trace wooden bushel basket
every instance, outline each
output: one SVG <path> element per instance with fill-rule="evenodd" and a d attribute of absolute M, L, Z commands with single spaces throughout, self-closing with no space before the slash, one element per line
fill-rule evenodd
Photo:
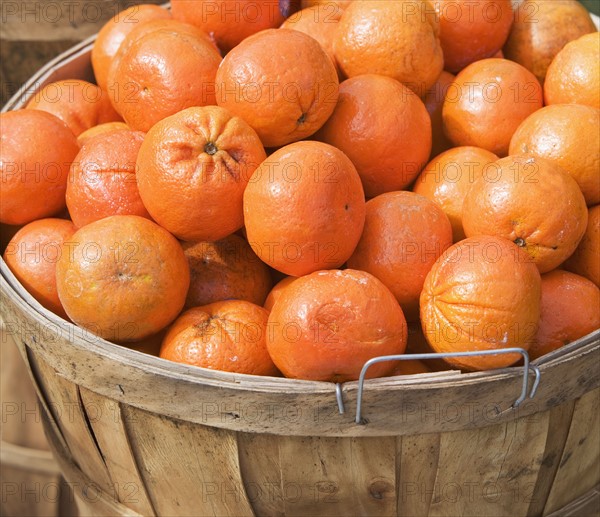
<path fill-rule="evenodd" d="M 1 308 L 7 330 L 16 341 L 38 391 L 48 438 L 65 476 L 85 504 L 84 515 L 203 516 L 482 516 L 597 515 L 600 504 L 600 330 L 536 361 L 542 378 L 534 398 L 512 407 L 522 390 L 523 367 L 464 374 L 456 371 L 369 380 L 363 385 L 362 424 L 355 424 L 358 382 L 343 383 L 341 397 L 345 411 L 340 414 L 335 384 L 232 374 L 176 364 L 108 343 L 44 310 L 22 287 L 1 261 Z M 37 88 L 60 77 L 90 77 L 90 40 L 78 46 L 43 68 L 4 109 L 18 109 Z"/>

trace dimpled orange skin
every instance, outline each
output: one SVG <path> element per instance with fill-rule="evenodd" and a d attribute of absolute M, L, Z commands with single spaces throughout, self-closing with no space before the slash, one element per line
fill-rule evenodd
<path fill-rule="evenodd" d="M 539 328 L 535 340 L 529 350 L 530 359 L 536 359 L 592 332 L 600 327 L 600 289 L 591 281 L 576 274 L 560 270 L 555 270 L 541 276 L 541 311 Z"/>
<path fill-rule="evenodd" d="M 66 319 L 67 316 L 58 297 L 56 285 L 56 265 L 62 244 L 72 236 L 76 229 L 71 221 L 60 219 L 49 218 L 34 221 L 21 228 L 13 237 L 8 244 L 3 256 L 6 264 L 26 290 L 44 307 L 54 313 Z"/>
<path fill-rule="evenodd" d="M 116 215 L 92 223 L 80 229 L 69 238 L 56 265 L 56 273 L 58 294 L 65 310 L 73 322 L 99 336 L 112 341 L 123 342 L 136 341 L 156 333 L 172 322 L 183 308 L 190 280 L 189 268 L 183 251 L 178 241 L 164 229 L 148 219 L 137 216 Z"/>
<path fill-rule="evenodd" d="M 112 215 L 135 215 L 150 218 L 148 212 L 143 204 L 139 194 L 136 178 L 136 161 L 139 149 L 144 139 L 144 133 L 127 130 L 119 130 L 100 134 L 87 141 L 75 159 L 70 171 L 66 194 L 66 200 L 70 215 L 75 225 L 79 228 L 99 219 Z"/>
<path fill-rule="evenodd" d="M 266 153 L 256 133 L 244 120 L 217 106 L 189 108 L 159 122 L 148 132 L 139 152 L 137 163 L 137 176 L 140 195 L 151 216 L 161 225 L 182 240 L 218 240 L 243 227 L 242 197 L 247 184 L 256 167 L 266 158 Z"/>
<path fill-rule="evenodd" d="M 266 147 L 276 147 L 306 138 L 316 132 L 325 122 L 334 110 L 338 97 L 339 83 L 336 68 L 319 43 L 313 38 L 299 31 L 288 29 L 269 29 L 249 37 L 236 47 L 223 59 L 216 76 L 217 92 L 217 103 L 247 121 L 257 132 Z"/>
<path fill-rule="evenodd" d="M 600 287 L 600 206 L 598 205 L 588 209 L 588 224 L 584 235 L 575 251 L 567 260 L 564 264 L 564 268 L 587 278 Z"/>
<path fill-rule="evenodd" d="M 189 309 L 176 319 L 162 342 L 160 357 L 182 363 L 216 370 L 255 375 L 276 376 L 278 372 L 269 355 L 266 346 L 268 311 L 261 307 L 247 301 L 237 300 L 229 300 Z"/>
<path fill-rule="evenodd" d="M 352 162 L 338 148 L 319 142 L 305 141 L 291 144 L 276 151 L 256 170 L 244 193 L 244 218 L 248 241 L 257 255 L 271 267 L 288 275 L 301 276 L 322 269 L 338 268 L 350 257 L 361 235 L 365 218 L 365 201 L 360 179 Z"/>
<path fill-rule="evenodd" d="M 430 155 L 430 159 L 451 148 L 453 144 L 443 132 L 443 126 L 442 111 L 444 102 L 448 89 L 454 80 L 456 76 L 443 70 L 435 82 L 429 89 L 423 99 L 423 101 L 431 119 L 432 131 L 432 147 Z"/>
<path fill-rule="evenodd" d="M 458 74 L 445 99 L 442 115 L 445 133 L 455 145 L 482 147 L 502 157 L 507 155 L 511 138 L 521 122 L 543 105 L 542 88 L 534 75 L 519 64 L 503 59 L 491 58 L 478 61 L 468 66 Z"/>
<path fill-rule="evenodd" d="M 499 159 L 496 155 L 481 148 L 465 146 L 450 149 L 437 156 L 427 164 L 413 185 L 413 191 L 437 203 L 448 217 L 452 226 L 453 241 L 457 242 L 465 237 L 462 222 L 462 212 L 464 198 L 477 177 L 482 176 L 484 170 L 487 165 Z"/>
<path fill-rule="evenodd" d="M 96 136 L 103 133 L 112 131 L 117 130 L 129 130 L 129 126 L 128 126 L 123 122 L 107 122 L 92 127 L 86 130 L 80 134 L 77 138 L 78 143 L 81 148 L 87 141 Z"/>
<path fill-rule="evenodd" d="M 568 172 L 578 183 L 589 206 L 600 203 L 600 110 L 586 105 L 566 105 L 561 104 L 547 106 L 530 115 L 519 127 L 511 139 L 509 155 L 527 153 L 551 160 Z"/>
<path fill-rule="evenodd" d="M 0 114 L 0 171 L 2 188 L 0 190 L 0 223 L 12 225 L 22 225 L 37 219 L 58 214 L 65 206 L 65 193 L 70 165 L 79 151 L 76 138 L 72 131 L 57 117 L 44 111 L 32 110 L 19 110 Z"/>
<path fill-rule="evenodd" d="M 555 57 L 548 69 L 544 86 L 544 97 L 546 105 L 571 103 L 588 105 L 600 109 L 600 68 L 598 64 L 600 60 L 600 33 L 596 32 L 583 36 L 567 44 Z"/>
<path fill-rule="evenodd" d="M 378 356 L 404 353 L 407 339 L 407 326 L 401 309 L 391 292 L 378 280 L 368 273 L 351 269 L 341 270 L 318 271 L 297 279 L 286 288 L 274 305 L 269 316 L 268 325 L 267 347 L 276 365 L 285 376 L 291 378 L 336 382 L 344 382 L 357 379 L 365 362 L 371 358 Z M 367 378 L 386 376 L 395 368 L 395 362 L 383 362 L 373 365 L 367 372 Z"/>
<path fill-rule="evenodd" d="M 538 270 L 525 253 L 510 241 L 499 237 L 482 236 L 474 238 L 468 238 L 452 246 L 433 267 L 426 278 L 421 296 L 421 319 L 423 331 L 430 346 L 438 353 L 495 350 L 512 347 L 529 348 L 537 330 L 540 313 L 541 281 Z M 483 370 L 508 367 L 522 357 L 517 354 L 451 358 L 444 359 L 452 365 L 467 370 Z"/>
<path fill-rule="evenodd" d="M 573 253 L 585 233 L 588 215 L 584 197 L 574 179 L 560 167 L 547 160 L 529 155 L 517 155 L 498 160 L 494 165 L 487 168 L 483 176 L 476 181 L 466 195 L 463 206 L 463 227 L 467 237 L 476 237 L 480 235 L 493 235 L 506 238 L 525 250 L 543 274 L 557 267 Z"/>
<path fill-rule="evenodd" d="M 428 160 L 431 149 L 431 121 L 423 102 L 408 88 L 394 79 L 382 75 L 366 74 L 341 82 L 338 103 L 332 115 L 315 137 L 340 149 L 352 160 L 361 178 L 367 199 L 383 193 L 406 188 L 414 179 Z"/>
<path fill-rule="evenodd" d="M 278 282 L 271 290 L 268 294 L 263 305 L 266 310 L 271 311 L 274 304 L 279 298 L 284 289 L 294 281 L 298 277 L 288 276 Z"/>
<path fill-rule="evenodd" d="M 356 249 L 347 262 L 349 268 L 365 271 L 375 276 L 386 285 L 398 300 L 408 321 L 418 320 L 419 314 L 419 298 L 426 275 L 443 251 L 452 244 L 452 230 L 449 220 L 440 207 L 429 199 L 411 192 L 400 191 L 386 193 L 369 200 L 366 205 L 366 216 L 364 229 Z"/>

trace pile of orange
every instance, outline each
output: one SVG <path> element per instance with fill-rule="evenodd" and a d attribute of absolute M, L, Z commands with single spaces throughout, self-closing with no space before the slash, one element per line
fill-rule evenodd
<path fill-rule="evenodd" d="M 377 356 L 421 352 L 494 351 L 521 346 L 535 359 L 600 328 L 600 40 L 590 17 L 574 0 L 541 3 L 535 25 L 527 20 L 527 0 L 514 12 L 510 0 L 302 1 L 302 10 L 289 9 L 300 2 L 221 0 L 171 0 L 171 12 L 155 6 L 139 6 L 116 17 L 100 31 L 91 53 L 96 84 L 74 79 L 47 84 L 20 110 L 1 115 L 0 216 L 4 261 L 42 307 L 108 340 L 192 365 L 240 373 L 339 382 L 357 379 L 365 361 Z M 448 359 L 444 362 L 384 361 L 370 369 L 367 376 L 408 375 L 446 368 L 481 370 L 510 366 L 520 358 L 513 353 Z"/>

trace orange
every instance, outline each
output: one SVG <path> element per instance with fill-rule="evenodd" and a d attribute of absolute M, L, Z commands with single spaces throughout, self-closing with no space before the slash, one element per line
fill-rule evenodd
<path fill-rule="evenodd" d="M 597 30 L 586 8 L 576 0 L 554 0 L 550 1 L 524 0 L 515 12 L 515 20 L 509 37 L 504 47 L 505 57 L 524 66 L 534 74 L 543 85 L 547 69 L 558 52 L 568 43 L 586 34 Z"/>
<path fill-rule="evenodd" d="M 431 119 L 432 131 L 432 146 L 430 159 L 449 149 L 453 146 L 452 142 L 448 139 L 444 133 L 443 128 L 442 109 L 448 90 L 455 79 L 455 76 L 443 70 L 435 82 L 427 92 L 423 100 Z"/>
<path fill-rule="evenodd" d="M 22 225 L 31 221 L 59 213 L 65 206 L 65 193 L 70 165 L 79 151 L 75 135 L 62 121 L 55 116 L 43 111 L 33 110 L 19 110 L 0 114 L 0 172 L 1 178 L 0 201 L 0 223 L 12 225 Z"/>
<path fill-rule="evenodd" d="M 14 236 L 20 229 L 23 226 L 19 225 L 9 225 L 0 223 L 0 253 L 4 252 L 7 245 Z"/>
<path fill-rule="evenodd" d="M 583 237 L 574 253 L 568 259 L 564 264 L 565 269 L 578 274 L 590 280 L 600 287 L 600 206 L 596 205 L 588 210 L 588 222 L 586 230 Z"/>
<path fill-rule="evenodd" d="M 529 348 L 537 330 L 540 313 L 541 281 L 539 272 L 526 253 L 517 246 L 504 238 L 487 236 L 468 238 L 450 247 L 433 267 L 426 278 L 421 298 L 421 320 L 424 333 L 431 347 L 438 353 L 495 350 L 513 347 Z M 483 370 L 506 367 L 516 362 L 522 356 L 515 354 L 446 358 L 448 363 L 465 370 Z"/>
<path fill-rule="evenodd" d="M 116 130 L 128 130 L 129 126 L 123 122 L 116 121 L 118 122 L 109 122 L 100 124 L 92 127 L 84 131 L 78 135 L 77 140 L 80 147 L 82 147 L 87 141 L 96 136 L 103 133 Z"/>
<path fill-rule="evenodd" d="M 164 339 L 159 356 L 169 360 L 206 368 L 244 374 L 276 376 L 278 372 L 267 351 L 266 342 L 268 313 L 265 309 L 247 301 L 237 300 L 228 300 L 190 309 L 185 312 L 174 322 Z"/>
<path fill-rule="evenodd" d="M 77 137 L 84 131 L 96 125 L 108 122 L 120 121 L 122 119 L 112 106 L 108 93 L 91 83 L 82 80 L 70 79 L 55 82 L 48 84 L 33 96 L 32 96 L 25 108 L 46 111 L 56 116 L 66 123 Z"/>
<path fill-rule="evenodd" d="M 511 137 L 522 121 L 535 111 L 542 107 L 542 88 L 533 74 L 517 63 L 504 59 L 491 58 L 475 62 L 460 72 L 449 89 L 443 107 L 443 121 L 445 133 L 456 146 L 472 146 L 481 147 L 501 156 L 505 156 L 508 152 Z"/>
<path fill-rule="evenodd" d="M 166 334 L 166 329 L 163 330 L 153 335 L 148 337 L 141 340 L 130 342 L 123 344 L 126 347 L 146 354 L 155 356 L 159 357 L 160 350 L 164 337 Z"/>
<path fill-rule="evenodd" d="M 144 139 L 144 133 L 127 130 L 117 130 L 102 133 L 88 140 L 77 156 L 70 170 L 66 193 L 66 201 L 73 223 L 79 228 L 99 219 L 112 215 L 137 215 L 143 217 L 150 217 L 140 197 L 136 180 L 136 163 L 138 152 Z"/>
<path fill-rule="evenodd" d="M 498 160 L 497 156 L 490 152 L 480 148 L 466 146 L 450 149 L 431 160 L 418 177 L 413 187 L 413 191 L 437 203 L 448 217 L 452 227 L 453 241 L 457 242 L 465 237 L 462 222 L 463 201 L 468 191 L 477 178 L 481 177 L 489 164 Z"/>
<path fill-rule="evenodd" d="M 365 362 L 377 356 L 405 353 L 407 329 L 402 310 L 391 292 L 376 278 L 365 272 L 348 269 L 342 270 L 319 271 L 297 279 L 285 289 L 271 310 L 268 321 L 267 348 L 274 362 L 286 377 L 321 381 L 344 382 L 357 379 Z M 367 371 L 367 378 L 389 375 L 395 366 L 394 361 L 375 364 Z"/>
<path fill-rule="evenodd" d="M 243 227 L 242 197 L 248 181 L 256 168 L 267 156 L 256 133 L 244 120 L 217 106 L 189 108 L 165 119 L 154 126 L 147 134 L 139 152 L 137 177 L 140 194 L 145 206 L 156 221 L 179 238 L 185 240 L 218 240 Z"/>
<path fill-rule="evenodd" d="M 129 126 L 133 129 L 147 132 L 157 122 L 186 108 L 215 104 L 215 76 L 222 57 L 206 36 L 193 30 L 179 30 L 180 24 L 172 25 L 161 19 L 153 30 L 149 29 L 151 22 L 140 27 L 145 33 L 136 35 L 134 30 L 123 42 L 123 50 L 119 52 L 115 59 L 115 64 L 109 71 L 108 86 L 114 106 Z"/>
<path fill-rule="evenodd" d="M 458 72 L 468 65 L 481 59 L 493 57 L 503 46 L 508 37 L 513 21 L 513 13 L 511 0 L 481 0 L 476 2 L 469 0 L 438 0 L 432 2 L 440 18 L 439 27 L 439 35 L 444 58 L 444 68 L 453 73 Z"/>
<path fill-rule="evenodd" d="M 279 8 L 278 0 L 173 0 L 171 4 L 172 12 L 175 19 L 195 25 L 213 37 L 221 50 L 226 53 L 250 36 L 265 29 L 279 27 L 284 20 Z"/>
<path fill-rule="evenodd" d="M 407 354 L 423 354 L 436 353 L 428 343 L 419 320 L 419 321 L 408 324 L 408 335 L 406 351 Z M 442 359 L 437 359 L 428 359 L 418 360 L 421 362 L 431 371 L 446 371 L 454 368 Z"/>
<path fill-rule="evenodd" d="M 600 109 L 600 68 L 598 64 L 600 60 L 600 33 L 595 32 L 583 36 L 567 44 L 556 56 L 548 68 L 544 88 L 544 97 L 546 105 L 569 103 L 584 104 Z"/>
<path fill-rule="evenodd" d="M 68 220 L 48 218 L 31 222 L 20 229 L 9 242 L 3 256 L 7 266 L 27 291 L 45 308 L 64 318 L 67 317 L 58 296 L 56 284 L 56 263 L 61 254 L 61 246 L 72 236 L 76 229 L 72 222 Z"/>
<path fill-rule="evenodd" d="M 331 13 L 340 13 L 350 5 L 354 0 L 301 0 L 301 6 L 303 9 L 311 6 L 320 5 L 328 7 Z M 294 3 L 294 0 L 290 1 Z"/>
<path fill-rule="evenodd" d="M 411 375 L 426 373 L 430 373 L 432 370 L 428 368 L 424 361 L 417 360 L 413 359 L 404 360 L 398 361 L 394 369 L 388 376 Z"/>
<path fill-rule="evenodd" d="M 263 305 L 266 310 L 271 311 L 274 304 L 279 298 L 282 293 L 286 287 L 292 283 L 297 277 L 290 276 L 286 276 L 275 285 L 268 294 Z"/>
<path fill-rule="evenodd" d="M 190 280 L 189 269 L 186 258 L 179 242 L 165 230 L 150 220 L 138 216 L 126 215 L 116 215 L 99 220 L 81 228 L 66 241 L 56 267 L 56 274 L 58 295 L 68 316 L 78 325 L 103 338 L 118 342 L 138 341 L 160 331 L 175 319 L 183 307 Z"/>
<path fill-rule="evenodd" d="M 134 29 L 147 21 L 159 19 L 171 19 L 171 14 L 167 10 L 159 6 L 149 4 L 133 5 L 117 14 L 101 28 L 96 37 L 91 53 L 91 61 L 94 74 L 97 83 L 103 90 L 107 90 L 108 72 L 111 63 L 125 37 Z"/>
<path fill-rule="evenodd" d="M 244 193 L 243 204 L 245 225 L 248 241 L 261 260 L 277 270 L 288 275 L 300 276 L 322 269 L 338 268 L 350 257 L 361 235 L 365 218 L 365 201 L 360 179 L 351 161 L 339 149 L 319 142 L 305 141 L 288 145 L 271 154 L 255 171 Z"/>
<path fill-rule="evenodd" d="M 575 180 L 566 172 L 553 162 L 529 155 L 518 155 L 501 159 L 486 168 L 483 175 L 475 181 L 465 198 L 463 206 L 463 227 L 468 238 L 483 235 L 493 235 L 506 238 L 525 250 L 542 274 L 557 267 L 574 252 L 585 232 L 588 216 L 585 200 Z"/>
<path fill-rule="evenodd" d="M 394 2 L 374 0 L 354 1 L 344 11 L 334 43 L 335 56 L 342 73 L 348 77 L 352 77 L 364 74 L 379 74 L 394 78 L 410 87 L 417 95 L 422 96 L 433 85 L 443 68 L 443 55 L 439 37 L 439 23 L 431 6 L 421 1 L 406 0 L 401 2 Z"/>
<path fill-rule="evenodd" d="M 427 198 L 411 192 L 400 191 L 383 194 L 367 202 L 365 224 L 363 232 L 354 253 L 347 261 L 348 267 L 365 271 L 375 276 L 387 286 L 399 302 L 408 321 L 417 320 L 419 313 L 419 298 L 426 275 L 443 251 L 452 244 L 452 229 L 448 218 L 439 206 Z"/>
<path fill-rule="evenodd" d="M 334 113 L 315 137 L 340 149 L 352 160 L 361 178 L 366 196 L 370 198 L 386 192 L 404 189 L 413 181 L 427 161 L 431 150 L 431 121 L 422 101 L 408 88 L 394 79 L 381 75 L 367 74 L 346 80 L 340 86 L 340 96 Z"/>
<path fill-rule="evenodd" d="M 333 112 L 338 98 L 338 80 L 336 68 L 319 43 L 311 37 L 299 31 L 287 29 L 268 29 L 245 39 L 223 59 L 216 76 L 217 91 L 217 103 L 248 122 L 257 132 L 266 147 L 281 146 L 308 137 L 318 130 Z"/>
<path fill-rule="evenodd" d="M 258 305 L 262 305 L 272 285 L 269 269 L 254 253 L 246 241 L 237 235 L 233 234 L 221 240 L 211 242 L 205 241 L 184 243 L 183 248 L 189 263 L 191 275 L 191 280 L 186 302 L 186 307 L 202 306 L 215 302 L 231 299 L 245 300 Z"/>
<path fill-rule="evenodd" d="M 511 140 L 508 154 L 520 154 L 527 153 L 551 160 L 569 173 L 577 182 L 589 206 L 600 203 L 600 110 L 588 106 L 564 104 L 547 106 L 535 112 L 521 123 Z"/>
<path fill-rule="evenodd" d="M 536 337 L 529 351 L 530 358 L 535 359 L 572 342 L 600 328 L 600 289 L 591 281 L 576 274 L 560 270 L 556 270 L 542 275 L 541 282 L 541 311 L 539 327 Z"/>

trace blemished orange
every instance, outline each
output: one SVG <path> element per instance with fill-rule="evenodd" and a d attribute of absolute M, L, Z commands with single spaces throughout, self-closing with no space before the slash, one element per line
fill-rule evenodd
<path fill-rule="evenodd" d="M 501 159 L 486 167 L 483 175 L 475 181 L 466 196 L 463 205 L 463 227 L 467 237 L 475 237 L 483 235 L 492 235 L 508 239 L 524 250 L 543 274 L 557 267 L 574 252 L 585 232 L 588 216 L 585 200 L 577 183 L 567 172 L 551 161 L 529 155 L 516 155 Z"/>
<path fill-rule="evenodd" d="M 107 132 L 118 130 L 128 130 L 129 126 L 123 122 L 118 121 L 116 122 L 109 122 L 100 124 L 92 127 L 84 131 L 77 136 L 77 141 L 81 148 L 87 141 L 100 134 Z"/>
<path fill-rule="evenodd" d="M 365 362 L 376 356 L 405 353 L 407 328 L 403 312 L 392 293 L 375 277 L 365 272 L 347 269 L 339 270 L 318 271 L 297 279 L 285 288 L 271 310 L 268 321 L 267 348 L 275 364 L 286 377 L 300 379 L 336 382 L 344 382 L 357 379 Z M 367 372 L 367 378 L 387 376 L 395 366 L 394 362 L 383 362 L 373 365 Z"/>
<path fill-rule="evenodd" d="M 430 159 L 453 147 L 453 143 L 448 139 L 443 130 L 443 126 L 442 111 L 445 98 L 449 88 L 455 79 L 454 75 L 443 70 L 440 75 L 432 86 L 428 89 L 423 101 L 430 116 L 432 129 L 432 147 L 430 155 Z"/>
<path fill-rule="evenodd" d="M 234 234 L 217 241 L 186 242 L 182 245 L 190 267 L 191 279 L 186 301 L 186 308 L 207 305 L 211 303 L 232 299 L 245 300 L 262 306 L 268 293 L 272 286 L 269 268 L 258 258 L 249 245 L 242 237 Z"/>
<path fill-rule="evenodd" d="M 413 185 L 413 191 L 431 200 L 440 206 L 449 219 L 452 227 L 453 241 L 457 242 L 465 237 L 462 222 L 462 212 L 464 199 L 475 179 L 481 177 L 489 164 L 498 160 L 497 156 L 489 151 L 475 147 L 466 146 L 449 149 L 437 156 L 427 164 Z"/>
<path fill-rule="evenodd" d="M 468 0 L 440 0 L 432 3 L 439 15 L 439 36 L 444 58 L 444 68 L 453 73 L 457 73 L 469 64 L 479 60 L 492 57 L 502 48 L 508 37 L 513 21 L 513 12 L 511 0 L 483 0 L 475 2 Z"/>
<path fill-rule="evenodd" d="M 254 0 L 250 2 L 243 0 L 172 0 L 171 5 L 173 17 L 178 20 L 195 25 L 213 37 L 219 47 L 224 53 L 228 52 L 249 36 L 266 29 L 279 27 L 283 23 L 284 19 L 280 11 L 278 0 Z"/>
<path fill-rule="evenodd" d="M 221 59 L 220 54 L 207 37 L 192 28 L 184 30 L 179 30 L 169 24 L 167 20 L 160 20 L 154 30 L 148 30 L 155 21 L 139 27 L 146 32 L 141 36 L 131 32 L 123 43 L 123 50 L 117 54 L 115 64 L 109 71 L 108 86 L 113 104 L 128 125 L 133 129 L 146 132 L 155 124 L 165 118 L 189 107 L 212 105 L 216 104 L 215 93 L 215 78 Z"/>
<path fill-rule="evenodd" d="M 56 266 L 57 287 L 59 298 L 68 316 L 78 325 L 103 338 L 117 342 L 137 341 L 157 333 L 173 321 L 183 308 L 190 280 L 189 267 L 180 243 L 163 228 L 148 219 L 131 215 L 116 215 L 95 221 L 76 231 L 65 244 Z"/>
<path fill-rule="evenodd" d="M 537 331 L 540 314 L 541 282 L 539 271 L 526 253 L 512 242 L 500 237 L 481 236 L 463 240 L 449 248 L 435 264 L 427 276 L 421 296 L 421 322 L 426 339 L 434 350 L 439 353 L 496 350 L 513 347 L 529 349 Z M 518 354 L 508 354 L 466 357 L 444 358 L 448 363 L 464 370 L 485 370 L 510 366 L 522 357 Z"/>
<path fill-rule="evenodd" d="M 179 316 L 170 328 L 162 343 L 160 357 L 169 360 L 210 369 L 253 375 L 276 376 L 278 372 L 267 350 L 266 343 L 268 312 L 263 308 L 250 302 L 241 300 L 227 300 L 189 309 Z"/>
<path fill-rule="evenodd" d="M 548 68 L 544 88 L 544 97 L 546 105 L 571 103 L 588 105 L 600 109 L 600 56 L 600 32 L 594 32 L 583 36 L 567 44 L 556 56 Z"/>
<path fill-rule="evenodd" d="M 589 206 L 600 203 L 600 110 L 589 106 L 572 104 L 559 104 L 547 106 L 537 111 L 524 120 L 511 139 L 509 154 L 520 154 L 527 153 L 551 160 L 570 174 L 577 182 Z"/>
<path fill-rule="evenodd" d="M 302 32 L 283 28 L 265 30 L 246 39 L 236 47 L 223 59 L 216 76 L 218 105 L 228 109 L 248 122 L 256 131 L 266 147 L 276 147 L 306 138 L 316 132 L 325 122 L 334 110 L 338 97 L 339 80 L 335 66 L 321 46 L 315 39 Z"/>
<path fill-rule="evenodd" d="M 118 130 L 102 133 L 90 139 L 82 148 L 76 157 L 70 170 L 66 193 L 66 203 L 73 223 L 79 228 L 99 219 L 113 215 L 135 215 L 150 218 L 139 194 L 136 178 L 136 162 L 139 150 L 144 139 L 144 133 L 128 130 Z"/>
<path fill-rule="evenodd" d="M 50 83 L 33 95 L 27 104 L 25 108 L 45 111 L 56 116 L 64 122 L 73 132 L 77 136 L 87 129 L 103 123 L 123 120 L 113 107 L 108 93 L 94 84 L 79 79 L 70 79 Z"/>
<path fill-rule="evenodd" d="M 568 43 L 586 34 L 597 30 L 587 9 L 577 0 L 555 0 L 549 1 L 525 0 L 520 4 L 515 13 L 515 19 L 508 39 L 503 49 L 506 58 L 519 63 L 535 74 L 539 81 L 543 84 L 548 67 L 558 52 Z"/>
<path fill-rule="evenodd" d="M 111 63 L 125 37 L 135 28 L 148 21 L 158 19 L 170 19 L 171 15 L 169 11 L 159 6 L 150 4 L 142 4 L 132 6 L 117 14 L 102 27 L 98 33 L 94 42 L 91 53 L 91 61 L 94 74 L 97 83 L 103 90 L 107 90 L 108 73 Z"/>
<path fill-rule="evenodd" d="M 367 0 L 353 2 L 343 11 L 334 43 L 334 51 L 338 65 L 345 76 L 350 77 L 366 74 L 378 74 L 391 77 L 409 86 L 418 96 L 422 96 L 433 84 L 443 69 L 443 55 L 439 37 L 439 23 L 431 6 L 419 0 L 407 0 L 400 2 Z"/>
<path fill-rule="evenodd" d="M 534 75 L 521 65 L 505 59 L 490 58 L 474 62 L 460 72 L 448 90 L 442 112 L 444 129 L 445 133 L 456 146 L 474 146 L 486 149 L 501 157 L 507 155 L 511 138 L 518 127 L 529 115 L 542 107 L 543 103 L 542 88 Z"/>
<path fill-rule="evenodd" d="M 587 278 L 600 287 L 600 205 L 596 205 L 588 210 L 588 222 L 586 230 L 583 237 L 574 253 L 570 256 L 564 264 L 564 268 Z"/>
<path fill-rule="evenodd" d="M 0 223 L 12 225 L 22 225 L 34 220 L 58 214 L 65 206 L 65 194 L 70 166 L 79 150 L 75 135 L 60 119 L 49 113 L 42 111 L 30 109 L 9 112 L 0 114 L 0 170 L 2 187 L 0 191 Z"/>
<path fill-rule="evenodd" d="M 423 196 L 407 191 L 385 193 L 370 200 L 366 203 L 366 216 L 364 230 L 354 252 L 347 262 L 349 268 L 365 271 L 375 276 L 386 285 L 394 295 L 401 306 L 407 321 L 417 320 L 419 316 L 419 298 L 426 275 L 440 255 L 452 244 L 452 228 L 447 216 L 437 204 Z"/>
<path fill-rule="evenodd" d="M 339 149 L 324 143 L 312 141 L 303 141 L 288 145 L 271 154 L 256 170 L 244 192 L 243 201 L 244 219 L 248 242 L 263 262 L 287 275 L 300 276 L 322 269 L 338 268 L 350 257 L 361 235 L 365 218 L 365 201 L 359 175 L 349 158 Z"/>
<path fill-rule="evenodd" d="M 137 176 L 139 191 L 144 204 L 154 220 L 182 240 L 195 241 L 217 240 L 226 237 L 243 226 L 242 197 L 247 184 L 254 171 L 267 156 L 256 132 L 242 119 L 217 106 L 188 108 L 159 122 L 148 132 L 140 149 L 137 162 Z"/>
<path fill-rule="evenodd" d="M 274 304 L 279 298 L 284 289 L 294 281 L 297 277 L 290 276 L 286 276 L 275 285 L 268 294 L 263 305 L 266 310 L 271 311 Z"/>
<path fill-rule="evenodd" d="M 332 115 L 315 137 L 340 149 L 352 160 L 361 178 L 367 199 L 383 193 L 404 189 L 412 182 L 429 159 L 431 148 L 431 121 L 423 102 L 408 88 L 394 79 L 381 75 L 367 74 L 348 79 L 341 83 L 338 103 Z"/>
<path fill-rule="evenodd" d="M 62 244 L 74 234 L 76 229 L 72 222 L 64 219 L 47 218 L 34 221 L 22 227 L 13 237 L 8 244 L 4 252 L 3 257 L 8 267 L 23 286 L 43 307 L 64 318 L 68 318 L 58 297 L 56 283 L 56 263 L 62 252 Z"/>
<path fill-rule="evenodd" d="M 536 359 L 546 354 L 572 342 L 600 328 L 600 289 L 591 281 L 581 276 L 567 271 L 556 270 L 545 274 L 541 278 L 541 311 L 539 327 L 534 341 L 529 350 L 530 359 Z"/>

